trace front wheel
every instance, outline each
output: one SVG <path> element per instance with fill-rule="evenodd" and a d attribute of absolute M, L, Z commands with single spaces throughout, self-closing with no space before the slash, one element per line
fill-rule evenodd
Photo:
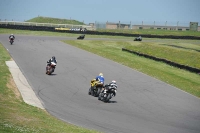
<path fill-rule="evenodd" d="M 88 93 L 88 95 L 91 95 L 91 88 L 90 86 Z"/>
<path fill-rule="evenodd" d="M 109 101 L 111 98 L 111 94 L 109 93 L 105 99 L 105 102 L 109 102 Z"/>
<path fill-rule="evenodd" d="M 47 66 L 46 69 L 46 73 L 47 75 L 51 75 L 52 69 L 50 66 Z"/>
<path fill-rule="evenodd" d="M 11 46 L 13 43 L 12 39 L 10 42 Z"/>

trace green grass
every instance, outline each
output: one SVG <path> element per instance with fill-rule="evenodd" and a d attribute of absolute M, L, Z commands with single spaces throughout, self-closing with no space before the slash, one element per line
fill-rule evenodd
<path fill-rule="evenodd" d="M 61 24 L 66 24 L 81 25 L 86 25 L 84 23 L 76 20 L 63 19 L 55 18 L 47 17 L 43 17 L 39 16 L 41 17 L 36 17 L 26 21 L 27 22 L 31 22 L 42 23 L 46 23 Z"/>
<path fill-rule="evenodd" d="M 181 31 L 165 30 L 149 29 L 136 29 L 132 30 L 128 29 L 97 29 L 97 31 L 108 32 L 124 33 L 137 34 L 142 34 L 140 35 L 144 34 L 159 35 L 168 35 L 183 36 L 200 36 L 200 32 L 198 31 Z"/>
<path fill-rule="evenodd" d="M 200 49 L 200 45 L 187 44 L 187 46 L 186 46 L 179 44 L 178 45 L 172 44 L 175 46 L 180 46 L 184 48 L 179 48 L 171 46 L 169 45 L 171 44 L 164 43 L 164 45 L 161 44 L 163 43 L 156 42 L 158 43 L 152 42 L 142 42 L 138 45 L 128 45 L 124 47 L 127 49 L 132 50 L 140 53 L 147 54 L 152 56 L 169 60 L 183 65 L 186 65 L 191 67 L 198 68 L 200 69 L 200 52 L 195 51 L 197 48 L 197 50 Z"/>
<path fill-rule="evenodd" d="M 44 36 L 55 36 L 70 37 L 76 37 L 76 38 L 80 35 L 82 34 L 72 34 L 68 33 L 56 32 L 40 31 L 25 30 L 13 29 L 0 28 L 0 34 L 11 34 L 11 33 L 15 35 L 29 35 Z M 130 40 L 130 41 L 133 40 L 133 37 L 128 37 L 118 36 L 114 36 L 98 35 L 86 35 L 86 38 L 110 38 L 115 39 Z"/>
<path fill-rule="evenodd" d="M 96 54 L 109 59 L 137 70 L 143 73 L 145 73 L 151 76 L 163 81 L 189 93 L 198 97 L 200 97 L 200 79 L 198 74 L 191 73 L 187 71 L 172 67 L 168 65 L 161 62 L 158 62 L 151 60 L 135 55 L 125 52 L 124 53 L 121 49 L 122 47 L 126 47 L 130 45 L 130 42 L 120 41 L 110 41 L 80 40 L 82 41 L 76 40 L 65 40 L 64 42 L 85 50 Z M 140 45 L 139 42 L 135 42 L 138 44 L 132 44 L 135 45 Z M 187 58 L 189 57 L 184 57 Z"/>
<path fill-rule="evenodd" d="M 18 93 L 7 66 L 6 67 L 5 61 L 11 60 L 10 59 L 10 57 L 5 48 L 0 43 L 0 132 L 3 133 L 57 133 L 94 133 L 97 131 L 89 130 L 66 123 L 57 119 L 49 114 L 44 110 L 34 107 L 23 102 L 22 98 Z"/>

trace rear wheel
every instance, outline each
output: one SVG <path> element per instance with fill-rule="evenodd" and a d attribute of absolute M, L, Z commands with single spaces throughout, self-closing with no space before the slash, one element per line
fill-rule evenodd
<path fill-rule="evenodd" d="M 97 92 L 96 96 L 98 97 L 101 91 L 101 87 L 99 87 L 97 88 Z"/>

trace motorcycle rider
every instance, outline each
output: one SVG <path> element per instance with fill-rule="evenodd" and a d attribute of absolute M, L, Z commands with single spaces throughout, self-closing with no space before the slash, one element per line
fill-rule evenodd
<path fill-rule="evenodd" d="M 142 40 L 142 38 L 140 34 L 138 38 L 140 40 Z"/>
<path fill-rule="evenodd" d="M 105 85 L 102 89 L 101 93 L 104 93 L 102 92 L 106 89 L 110 90 L 109 89 L 114 87 L 117 88 L 117 85 L 115 80 L 112 80 L 111 83 Z M 114 93 L 114 96 L 116 96 L 116 93 Z"/>
<path fill-rule="evenodd" d="M 96 83 L 100 82 L 103 83 L 104 86 L 104 80 L 103 73 L 99 73 L 98 77 L 97 75 L 96 78 L 91 80 L 92 85 L 91 88 L 93 88 L 96 84 Z"/>
<path fill-rule="evenodd" d="M 51 56 L 53 57 L 47 61 L 47 66 L 50 66 L 51 64 L 51 62 L 53 62 L 57 64 L 57 61 L 55 56 Z M 54 72 L 55 68 L 54 68 L 52 72 Z M 46 66 L 46 68 L 47 68 L 47 67 Z"/>
<path fill-rule="evenodd" d="M 15 37 L 12 33 L 9 37 L 9 42 L 12 38 L 14 42 Z"/>

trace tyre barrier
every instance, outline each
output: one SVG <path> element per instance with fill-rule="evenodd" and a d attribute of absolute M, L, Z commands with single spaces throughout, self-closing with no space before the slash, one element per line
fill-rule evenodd
<path fill-rule="evenodd" d="M 50 27 L 40 26 L 36 26 L 22 25 L 14 25 L 4 24 L 0 24 L 0 28 L 15 29 L 23 30 L 27 30 L 42 31 L 53 31 L 56 29 L 54 27 Z"/>
<path fill-rule="evenodd" d="M 130 50 L 123 48 L 122 47 L 122 51 L 124 51 L 135 54 L 139 56 L 143 56 L 143 57 L 151 59 L 156 61 L 160 61 L 175 67 L 189 71 L 197 74 L 200 74 L 200 69 L 184 65 L 173 62 L 165 59 L 160 58 L 145 54 Z"/>
<path fill-rule="evenodd" d="M 200 40 L 200 37 L 198 36 L 181 36 L 165 35 L 159 35 L 143 34 L 138 34 L 122 33 L 105 32 L 93 31 L 79 31 L 63 30 L 55 30 L 55 27 L 39 26 L 20 25 L 14 25 L 4 24 L 0 24 L 0 28 L 17 29 L 23 30 L 27 30 L 44 31 L 60 32 L 65 33 L 73 33 L 77 34 L 81 33 L 93 35 L 101 35 L 118 36 L 135 37 L 139 36 L 139 35 L 145 38 L 154 38 L 171 39 L 187 39 L 196 40 Z"/>

